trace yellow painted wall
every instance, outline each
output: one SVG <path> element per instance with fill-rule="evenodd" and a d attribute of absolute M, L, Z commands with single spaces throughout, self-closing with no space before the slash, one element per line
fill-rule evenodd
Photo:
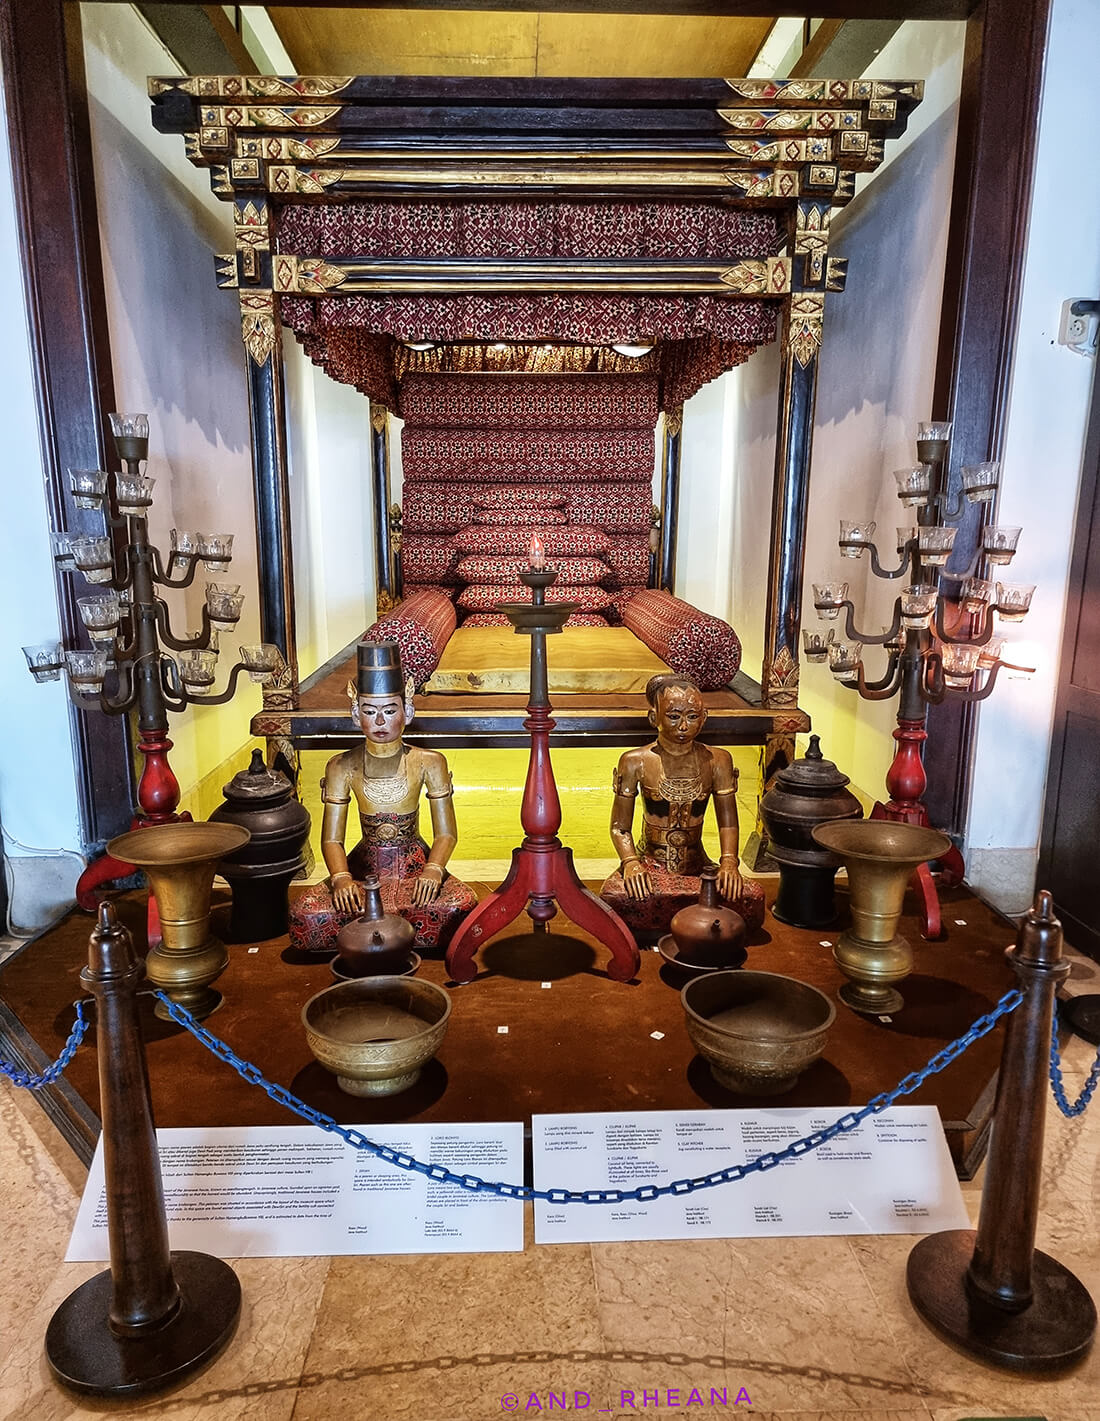
<path fill-rule="evenodd" d="M 460 876 L 479 878 L 502 874 L 514 848 L 521 841 L 520 809 L 528 762 L 527 749 L 456 749 L 446 752 L 454 780 L 459 843 L 451 865 Z M 563 812 L 561 839 L 572 849 L 582 876 L 593 877 L 610 871 L 616 862 L 609 834 L 612 771 L 622 750 L 607 748 L 570 747 L 553 749 L 552 756 Z M 760 783 L 760 755 L 757 747 L 730 747 L 740 774 L 739 809 L 742 845 L 753 828 Z M 325 876 L 320 857 L 320 782 L 328 756 L 317 751 L 302 754 L 302 800 L 313 818 L 312 843 L 317 863 L 317 877 Z M 708 850 L 716 859 L 718 852 L 717 831 L 710 813 L 705 838 Z M 421 803 L 421 831 L 430 843 L 430 817 L 425 799 Z M 349 832 L 349 850 L 354 843 Z"/>

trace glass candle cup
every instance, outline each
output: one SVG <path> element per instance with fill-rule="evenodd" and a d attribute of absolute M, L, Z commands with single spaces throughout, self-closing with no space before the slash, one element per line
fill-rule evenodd
<path fill-rule="evenodd" d="M 963 611 L 973 615 L 979 615 L 990 602 L 993 590 L 993 582 L 975 577 L 969 577 L 962 580 L 960 594 L 960 604 Z"/>
<path fill-rule="evenodd" d="M 943 644 L 939 647 L 945 683 L 956 688 L 964 688 L 968 687 L 977 668 L 982 647 L 972 644 L 951 645 Z"/>
<path fill-rule="evenodd" d="M 996 461 L 989 461 L 973 465 L 963 466 L 961 473 L 961 486 L 964 494 L 972 503 L 991 502 L 996 492 L 1000 474 L 1000 463 Z"/>
<path fill-rule="evenodd" d="M 948 421 L 928 422 L 918 424 L 918 440 L 949 440 L 952 428 L 952 422 Z"/>
<path fill-rule="evenodd" d="M 152 503 L 152 490 L 156 480 L 145 476 L 124 474 L 116 474 L 115 485 L 117 502 L 120 513 L 137 516 L 143 515 Z"/>
<path fill-rule="evenodd" d="M 897 486 L 897 493 L 904 507 L 914 507 L 927 504 L 931 490 L 931 468 L 924 463 L 893 471 Z"/>
<path fill-rule="evenodd" d="M 857 682 L 861 659 L 861 643 L 836 642 L 828 648 L 828 660 L 831 673 L 840 682 Z"/>
<path fill-rule="evenodd" d="M 1001 657 L 1005 643 L 1003 638 L 995 637 L 979 649 L 978 665 L 979 669 L 991 669 Z"/>
<path fill-rule="evenodd" d="M 77 599 L 77 604 L 84 624 L 93 642 L 112 642 L 117 632 L 121 614 L 119 599 L 115 593 Z"/>
<path fill-rule="evenodd" d="M 71 555 L 77 567 L 88 582 L 99 584 L 110 582 L 113 574 L 110 541 L 107 537 L 79 537 L 71 539 Z"/>
<path fill-rule="evenodd" d="M 207 571 L 215 572 L 224 570 L 231 560 L 233 539 L 234 534 L 199 534 L 199 554 Z"/>
<path fill-rule="evenodd" d="M 64 652 L 66 667 L 73 690 L 81 695 L 97 695 L 102 691 L 105 677 L 108 667 L 108 654 L 106 649 L 99 647 L 90 650 L 69 650 Z"/>
<path fill-rule="evenodd" d="M 219 595 L 223 594 L 228 595 L 235 595 L 241 592 L 241 584 L 230 584 L 211 582 L 207 582 L 205 588 L 208 598 L 210 594 Z"/>
<path fill-rule="evenodd" d="M 57 641 L 22 647 L 29 668 L 36 682 L 40 683 L 59 679 L 61 669 L 64 664 L 63 653 L 60 645 Z"/>
<path fill-rule="evenodd" d="M 835 638 L 835 630 L 831 627 L 825 634 L 803 630 L 804 655 L 807 661 L 817 663 L 822 663 L 826 661 L 829 649 Z"/>
<path fill-rule="evenodd" d="M 211 621 L 217 626 L 227 629 L 233 626 L 240 618 L 244 594 L 225 590 L 214 583 L 207 585 L 206 596 L 206 604 Z"/>
<path fill-rule="evenodd" d="M 904 632 L 899 629 L 894 629 L 892 624 L 881 624 L 881 633 L 889 639 L 883 643 L 884 649 L 888 652 L 901 650 L 904 642 Z"/>
<path fill-rule="evenodd" d="M 848 582 L 832 581 L 819 584 L 813 584 L 814 604 L 821 620 L 836 620 L 841 606 L 848 594 Z"/>
<path fill-rule="evenodd" d="M 905 587 L 900 594 L 902 627 L 920 628 L 927 626 L 936 604 L 937 590 L 934 586 L 927 584 Z"/>
<path fill-rule="evenodd" d="M 94 509 L 102 505 L 105 494 L 108 475 L 106 471 L 95 469 L 90 470 L 69 468 L 69 473 L 71 489 L 74 497 L 74 503 L 77 508 Z"/>
<path fill-rule="evenodd" d="M 1021 622 L 1028 612 L 1036 585 L 997 582 L 995 608 L 1002 621 L 1009 622 Z"/>
<path fill-rule="evenodd" d="M 909 545 L 917 539 L 918 527 L 914 525 L 896 526 L 897 552 L 901 554 L 905 553 Z"/>
<path fill-rule="evenodd" d="M 1020 527 L 989 525 L 982 529 L 983 552 L 991 563 L 1004 565 L 1010 562 L 1016 550 L 1019 537 L 1022 530 Z"/>
<path fill-rule="evenodd" d="M 54 559 L 60 571 L 77 572 L 77 566 L 72 554 L 72 535 L 65 533 L 52 533 L 51 538 Z"/>
<path fill-rule="evenodd" d="M 201 650 L 191 650 L 181 653 L 178 658 L 178 669 L 181 680 L 189 688 L 205 689 L 214 683 L 216 675 L 217 652 L 206 649 Z"/>
<path fill-rule="evenodd" d="M 849 558 L 856 558 L 860 556 L 873 537 L 876 526 L 874 521 L 861 523 L 840 520 L 839 544 L 842 556 Z"/>
<path fill-rule="evenodd" d="M 929 566 L 943 566 L 949 558 L 957 531 L 954 527 L 931 526 L 918 528 L 918 545 L 919 555 L 922 563 Z"/>
<path fill-rule="evenodd" d="M 199 555 L 200 536 L 197 532 L 178 530 L 173 528 L 170 533 L 170 552 L 178 558 L 191 558 Z"/>
<path fill-rule="evenodd" d="M 112 433 L 118 454 L 125 461 L 133 462 L 146 459 L 148 455 L 149 421 L 145 413 L 115 413 L 109 414 Z"/>
<path fill-rule="evenodd" d="M 262 684 L 269 684 L 281 665 L 282 657 L 279 648 L 273 644 L 240 645 L 240 655 L 252 681 Z"/>

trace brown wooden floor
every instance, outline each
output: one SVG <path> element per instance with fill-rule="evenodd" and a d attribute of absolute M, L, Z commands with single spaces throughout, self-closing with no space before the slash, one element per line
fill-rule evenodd
<path fill-rule="evenodd" d="M 226 1002 L 205 1024 L 269 1077 L 343 1122 L 524 1120 L 542 1112 L 861 1104 L 890 1087 L 965 1030 L 1014 983 L 1002 953 L 1013 937 L 1013 928 L 964 890 L 952 891 L 944 914 L 950 936 L 944 943 L 920 944 L 915 918 L 902 918 L 902 929 L 916 946 L 916 970 L 903 986 L 906 1008 L 889 1023 L 858 1016 L 841 1005 L 824 1055 L 788 1095 L 762 1102 L 729 1094 L 715 1084 L 687 1038 L 677 987 L 659 955 L 643 951 L 640 978 L 634 984 L 615 984 L 602 972 L 605 954 L 578 930 L 537 940 L 520 925 L 482 950 L 478 980 L 453 990 L 454 1006 L 447 1038 L 417 1085 L 406 1093 L 381 1101 L 352 1100 L 310 1056 L 299 1017 L 304 1001 L 333 982 L 325 962 L 295 960 L 284 939 L 230 950 L 230 964 L 218 983 Z M 295 1119 L 177 1028 L 154 1018 L 148 997 L 142 1002 L 156 1119 L 160 1126 L 291 1124 Z M 0 969 L 0 998 L 51 1060 L 69 1032 L 92 919 L 76 912 L 51 932 L 27 946 Z M 999 1029 L 907 1100 L 938 1105 L 958 1167 L 971 1172 L 980 1156 L 1000 1048 Z M 778 923 L 769 915 L 746 965 L 799 977 L 834 995 L 842 979 L 823 940 L 836 941 L 834 932 L 804 932 Z M 67 1080 L 94 1112 L 98 1099 L 93 1031 L 67 1071 Z M 143 927 L 141 894 L 122 898 L 121 913 L 137 936 Z M 442 985 L 447 979 L 442 961 L 425 961 L 421 975 Z M 218 907 L 213 924 L 224 931 L 227 914 Z"/>

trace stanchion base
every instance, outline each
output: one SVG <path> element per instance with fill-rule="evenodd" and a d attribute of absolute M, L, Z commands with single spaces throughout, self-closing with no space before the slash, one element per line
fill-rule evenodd
<path fill-rule="evenodd" d="M 1050 1256 L 1035 1249 L 1032 1264 L 1033 1302 L 1020 1312 L 1007 1312 L 972 1296 L 965 1280 L 977 1235 L 970 1230 L 944 1231 L 922 1239 L 908 1255 L 907 1286 L 912 1305 L 925 1322 L 963 1350 L 983 1360 L 1017 1371 L 1055 1371 L 1067 1368 L 1085 1356 L 1093 1342 L 1097 1321 L 1096 1309 L 1088 1291 L 1072 1272 Z"/>
<path fill-rule="evenodd" d="M 173 1272 L 182 1297 L 180 1307 L 167 1323 L 140 1337 L 117 1337 L 108 1322 L 113 1289 L 111 1271 L 101 1272 L 75 1290 L 55 1311 L 47 1329 L 45 1343 L 46 1358 L 56 1380 L 75 1391 L 100 1395 L 134 1395 L 172 1386 L 213 1359 L 230 1341 L 240 1316 L 241 1292 L 238 1277 L 222 1259 L 196 1252 L 172 1253 Z"/>
<path fill-rule="evenodd" d="M 1062 1018 L 1079 1037 L 1094 1045 L 1100 1046 L 1100 994 L 1093 993 L 1069 998 L 1060 1004 L 1060 1014 Z"/>

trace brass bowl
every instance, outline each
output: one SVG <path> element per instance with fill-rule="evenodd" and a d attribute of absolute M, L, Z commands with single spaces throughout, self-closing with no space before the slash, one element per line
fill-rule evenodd
<path fill-rule="evenodd" d="M 798 1076 L 821 1055 L 836 1012 L 833 1003 L 814 987 L 784 975 L 754 971 L 720 971 L 695 978 L 681 992 L 688 1034 L 718 1083 L 732 1092 L 756 1095 L 778 1095 L 793 1088 Z"/>
<path fill-rule="evenodd" d="M 310 1050 L 323 1067 L 336 1075 L 339 1087 L 350 1095 L 370 1097 L 394 1094 L 413 1086 L 423 1066 L 435 1054 L 446 1032 L 452 1003 L 448 993 L 433 983 L 412 977 L 381 976 L 345 981 L 322 991 L 305 1003 L 301 1014 Z"/>

